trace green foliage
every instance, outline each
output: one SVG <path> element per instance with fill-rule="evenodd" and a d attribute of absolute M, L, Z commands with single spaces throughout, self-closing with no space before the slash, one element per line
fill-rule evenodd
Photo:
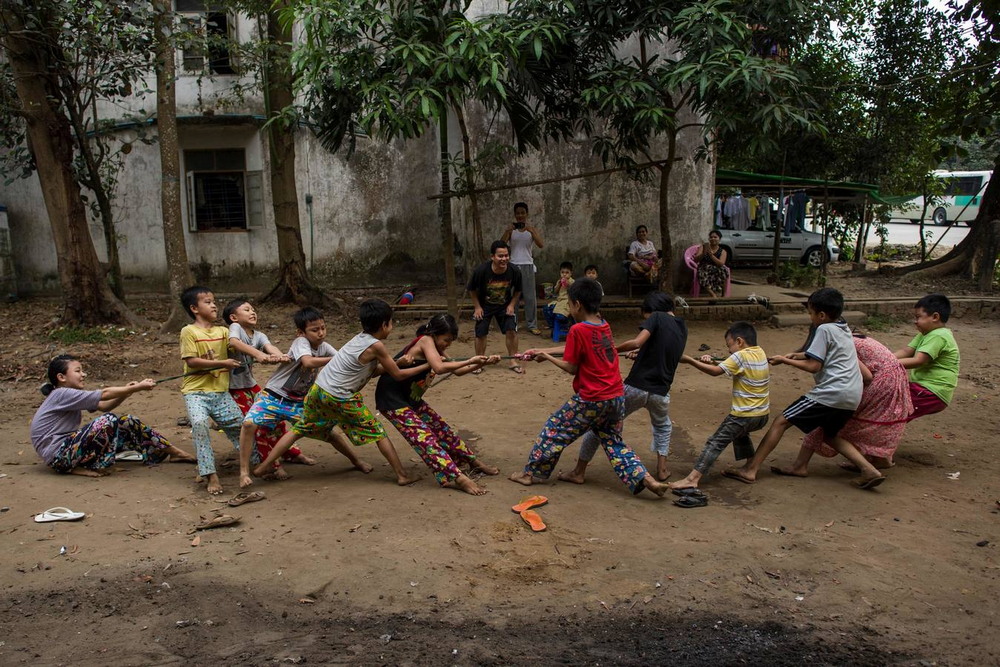
<path fill-rule="evenodd" d="M 352 150 L 358 131 L 384 139 L 421 137 L 448 109 L 476 99 L 491 111 L 504 110 L 515 124 L 519 150 L 539 143 L 527 121 L 531 115 L 528 101 L 510 94 L 511 71 L 529 61 L 544 64 L 547 48 L 563 34 L 559 21 L 516 21 L 505 15 L 489 15 L 471 19 L 464 14 L 467 5 L 453 0 L 398 0 L 382 4 L 353 0 L 304 0 L 283 11 L 282 19 L 300 24 L 303 38 L 294 51 L 291 64 L 302 96 L 304 112 L 327 149 L 336 150 L 345 144 Z"/>
<path fill-rule="evenodd" d="M 49 332 L 49 338 L 63 345 L 68 345 L 80 343 L 103 344 L 123 340 L 127 334 L 125 328 L 107 325 L 94 327 L 74 326 L 61 326 Z"/>
<path fill-rule="evenodd" d="M 803 266 L 797 262 L 790 261 L 779 264 L 777 275 L 778 283 L 786 287 L 815 287 L 822 286 L 824 278 L 819 270 L 810 266 Z"/>

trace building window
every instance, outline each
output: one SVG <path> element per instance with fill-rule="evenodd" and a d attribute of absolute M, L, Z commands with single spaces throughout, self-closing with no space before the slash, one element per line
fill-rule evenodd
<path fill-rule="evenodd" d="M 241 149 L 216 149 L 212 150 L 184 150 L 184 158 L 187 181 L 187 200 L 188 224 L 190 231 L 241 230 L 259 228 L 262 223 L 262 188 L 261 171 L 246 172 L 245 150 Z"/>
<path fill-rule="evenodd" d="M 182 14 L 182 29 L 181 58 L 183 72 L 196 73 L 207 72 L 218 75 L 229 75 L 236 74 L 235 64 L 230 47 L 235 38 L 235 21 L 226 11 L 221 3 L 198 0 L 176 0 L 175 4 L 177 12 Z"/>

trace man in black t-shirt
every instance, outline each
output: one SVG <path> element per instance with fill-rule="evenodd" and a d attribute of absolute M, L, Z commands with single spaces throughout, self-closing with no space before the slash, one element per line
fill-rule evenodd
<path fill-rule="evenodd" d="M 522 292 L 522 279 L 519 270 L 509 264 L 510 256 L 509 246 L 503 241 L 497 240 L 491 246 L 491 260 L 480 265 L 473 271 L 467 286 L 474 304 L 475 336 L 475 344 L 476 356 L 485 354 L 487 339 L 489 333 L 491 320 L 495 319 L 505 338 L 508 355 L 513 356 L 518 350 L 516 308 Z M 515 359 L 510 359 L 510 370 L 522 375 L 524 371 Z M 483 369 L 477 369 L 474 374 L 480 373 Z"/>

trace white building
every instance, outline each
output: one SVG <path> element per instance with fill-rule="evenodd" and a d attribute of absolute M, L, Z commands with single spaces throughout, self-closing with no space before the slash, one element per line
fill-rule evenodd
<path fill-rule="evenodd" d="M 427 197 L 439 193 L 439 150 L 436 130 L 419 140 L 387 144 L 362 138 L 353 156 L 328 153 L 305 127 L 296 132 L 296 163 L 302 235 L 307 256 L 321 285 L 424 282 L 443 283 L 437 203 Z M 222 289 L 258 290 L 270 286 L 277 263 L 277 247 L 271 206 L 266 139 L 260 131 L 263 109 L 261 96 L 238 99 L 231 90 L 239 75 L 224 50 L 205 54 L 179 49 L 177 98 L 181 167 L 186 184 L 181 194 L 188 256 L 197 279 Z M 648 224 L 653 241 L 659 243 L 657 183 L 638 184 L 621 173 L 479 195 L 486 244 L 499 237 L 512 217 L 512 203 L 525 200 L 531 208 L 531 219 L 545 235 L 546 247 L 535 253 L 541 280 L 557 276 L 560 261 L 573 261 L 580 271 L 585 264 L 598 264 L 605 287 L 614 293 L 622 284 L 621 260 L 638 224 Z M 166 290 L 166 266 L 161 228 L 159 146 L 138 141 L 136 125 L 123 117 L 115 135 L 130 146 L 114 200 L 122 266 L 128 291 Z M 0 205 L 7 206 L 14 263 L 21 293 L 58 290 L 54 246 L 37 176 L 0 187 Z M 677 258 L 711 224 L 712 166 L 686 158 L 675 166 L 671 198 L 674 253 Z M 511 161 L 487 186 L 520 183 L 602 169 L 585 137 L 577 141 L 544 149 Z M 247 40 L 258 34 L 255 22 L 217 10 L 202 0 L 174 0 L 182 19 Z M 453 213 L 461 268 L 473 261 L 471 225 L 465 200 L 454 200 Z M 482 139 L 488 125 L 474 112 L 470 114 L 474 142 Z M 105 252 L 100 223 L 94 220 L 91 232 L 101 257 Z M 134 99 L 133 110 L 156 108 L 152 94 Z M 449 142 L 453 153 L 461 150 L 460 134 L 454 122 Z M 682 145 L 679 155 L 694 155 L 693 145 Z M 696 131 L 682 141 L 698 142 Z"/>

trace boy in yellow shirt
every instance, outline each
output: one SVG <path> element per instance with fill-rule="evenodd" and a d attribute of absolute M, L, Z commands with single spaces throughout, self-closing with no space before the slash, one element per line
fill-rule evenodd
<path fill-rule="evenodd" d="M 211 446 L 209 420 L 213 419 L 238 450 L 242 418 L 241 410 L 229 392 L 229 372 L 241 365 L 238 360 L 229 358 L 229 330 L 226 326 L 216 325 L 218 310 L 213 293 L 205 287 L 194 286 L 185 290 L 181 296 L 181 304 L 194 321 L 180 331 L 180 349 L 185 375 L 182 380 L 181 389 L 187 410 L 197 457 L 199 473 L 207 482 L 207 491 L 213 495 L 220 495 L 223 490 L 216 471 L 214 453 Z"/>

